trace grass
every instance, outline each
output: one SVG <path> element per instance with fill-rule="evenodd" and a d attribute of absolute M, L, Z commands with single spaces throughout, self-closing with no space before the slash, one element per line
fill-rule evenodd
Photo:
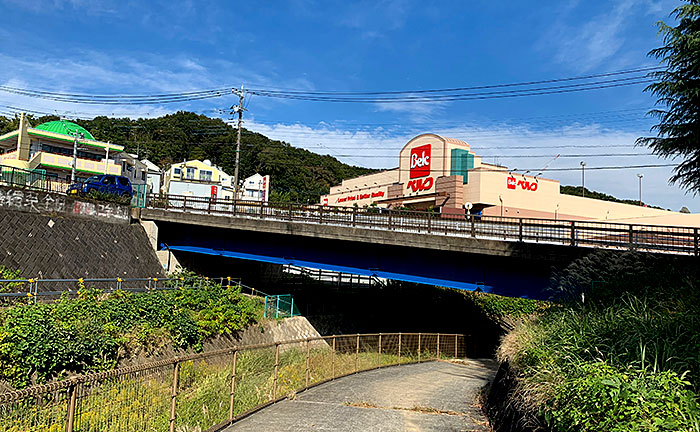
<path fill-rule="evenodd" d="M 125 377 L 108 379 L 99 385 L 86 385 L 78 400 L 75 428 L 75 432 L 94 432 L 107 430 L 125 432 L 166 430 L 169 424 L 170 400 L 174 369 L 172 365 Z M 233 355 L 223 355 L 218 357 L 182 362 L 179 367 L 175 426 L 178 431 L 201 431 L 229 420 L 231 381 L 233 370 Z M 273 399 L 275 383 L 275 347 L 239 351 L 237 355 L 233 415 L 238 415 Z M 309 385 L 361 370 L 400 363 L 397 351 L 380 354 L 371 344 L 362 345 L 357 355 L 354 350 L 334 351 L 325 341 L 314 341 L 309 345 Z M 0 423 L 7 432 L 57 432 L 65 429 L 67 399 L 64 393 L 52 394 L 40 403 L 34 398 L 27 398 L 21 403 L 0 405 Z M 304 344 L 280 345 L 277 380 L 277 397 L 292 397 L 306 387 L 306 348 Z M 418 353 L 414 351 L 401 353 L 401 365 L 418 361 Z M 420 357 L 425 360 L 437 358 L 435 350 L 424 350 Z M 449 358 L 443 353 L 440 358 Z"/>
<path fill-rule="evenodd" d="M 571 300 L 558 307 L 549 308 L 538 317 L 526 319 L 504 338 L 498 353 L 499 360 L 508 362 L 519 378 L 513 402 L 530 416 L 540 418 L 552 431 L 700 431 L 700 298 L 696 268 L 673 268 L 673 263 L 633 254 L 622 258 L 611 258 L 602 253 L 600 259 L 588 258 L 585 278 L 590 281 L 590 274 L 604 275 L 606 282 L 590 285 L 585 292 L 585 302 Z M 568 299 L 582 298 L 573 294 L 579 274 L 579 263 L 574 263 L 572 273 L 559 275 L 560 280 L 565 280 Z"/>

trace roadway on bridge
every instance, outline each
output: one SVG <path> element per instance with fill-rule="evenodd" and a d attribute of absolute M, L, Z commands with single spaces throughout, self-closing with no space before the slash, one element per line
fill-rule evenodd
<path fill-rule="evenodd" d="M 241 420 L 224 431 L 232 432 L 274 430 L 283 431 L 489 431 L 488 423 L 477 404 L 478 391 L 494 377 L 496 366 L 492 360 L 468 360 L 461 363 L 431 362 L 384 368 L 345 377 L 319 386 L 299 394 L 292 400 L 285 400 Z"/>

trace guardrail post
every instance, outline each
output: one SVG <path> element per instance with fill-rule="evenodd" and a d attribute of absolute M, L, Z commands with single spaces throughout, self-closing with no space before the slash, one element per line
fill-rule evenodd
<path fill-rule="evenodd" d="M 431 228 L 432 212 L 429 212 L 428 214 L 427 231 L 429 233 L 431 232 Z"/>
<path fill-rule="evenodd" d="M 439 361 L 440 357 L 440 335 L 438 332 L 437 336 L 436 349 L 437 358 Z"/>
<path fill-rule="evenodd" d="M 575 246 L 576 244 L 575 229 L 575 222 L 573 221 L 571 221 L 570 240 L 570 244 L 571 246 Z"/>
<path fill-rule="evenodd" d="M 237 210 L 237 201 L 234 197 L 232 205 L 232 213 L 235 217 Z"/>
<path fill-rule="evenodd" d="M 420 364 L 421 360 L 421 333 L 419 333 L 418 336 L 418 361 Z"/>
<path fill-rule="evenodd" d="M 322 224 L 323 222 L 323 206 L 320 206 L 319 209 L 319 224 Z"/>
<path fill-rule="evenodd" d="M 336 378 L 335 377 L 335 364 L 336 342 L 336 338 L 337 337 L 333 336 L 332 343 L 332 362 L 331 360 L 332 366 L 332 379 Z"/>
<path fill-rule="evenodd" d="M 176 407 L 176 400 L 178 389 L 180 363 L 176 362 L 174 367 L 173 378 L 171 393 L 171 405 L 170 409 L 169 430 L 171 432 L 175 432 Z"/>
<path fill-rule="evenodd" d="M 382 347 L 382 335 L 383 334 L 379 333 L 378 340 L 378 367 L 381 367 Z"/>
<path fill-rule="evenodd" d="M 455 334 L 455 353 L 454 358 L 458 358 L 458 336 L 459 335 Z"/>
<path fill-rule="evenodd" d="M 356 226 L 356 222 L 357 208 L 355 207 L 353 207 L 352 212 L 352 226 L 354 227 Z"/>
<path fill-rule="evenodd" d="M 393 210 L 389 210 L 388 217 L 388 229 L 391 230 L 392 228 L 392 218 Z"/>
<path fill-rule="evenodd" d="M 628 240 L 630 244 L 630 245 L 634 244 L 634 236 L 633 225 L 630 224 L 629 227 L 629 231 Z"/>
<path fill-rule="evenodd" d="M 471 235 L 473 238 L 476 237 L 475 224 L 475 219 L 474 215 L 470 215 L 470 225 Z"/>
<path fill-rule="evenodd" d="M 309 385 L 310 369 L 310 342 L 308 338 L 307 337 L 306 344 L 306 359 L 305 380 L 305 389 L 308 389 Z"/>
<path fill-rule="evenodd" d="M 359 371 L 359 354 L 360 340 L 360 336 L 361 335 L 357 334 L 356 345 L 355 359 L 356 373 Z"/>
<path fill-rule="evenodd" d="M 288 205 L 288 220 L 291 221 L 292 221 L 293 217 L 292 216 L 292 205 L 291 201 Z"/>
<path fill-rule="evenodd" d="M 235 392 L 236 377 L 237 355 L 237 351 L 234 351 L 233 356 L 232 375 L 230 389 L 230 397 L 229 418 L 229 422 L 233 422 L 234 416 Z"/>
<path fill-rule="evenodd" d="M 401 357 L 402 339 L 402 335 L 403 334 L 399 333 L 398 338 L 398 363 L 400 366 L 401 362 Z"/>
<path fill-rule="evenodd" d="M 66 432 L 73 432 L 74 426 L 75 413 L 77 394 L 77 384 L 73 383 L 68 389 L 68 404 L 67 413 Z"/>
<path fill-rule="evenodd" d="M 695 256 L 699 256 L 700 252 L 699 247 L 699 233 L 698 228 L 694 228 L 694 254 Z"/>
<path fill-rule="evenodd" d="M 278 377 L 279 355 L 279 345 L 277 342 L 275 345 L 275 362 L 274 367 L 273 388 L 273 400 L 277 400 L 277 387 Z"/>
<path fill-rule="evenodd" d="M 183 199 L 183 211 L 186 211 L 187 207 L 186 205 L 187 197 L 188 196 L 184 196 Z"/>
<path fill-rule="evenodd" d="M 261 200 L 260 205 L 260 210 L 259 214 L 261 219 L 264 218 L 264 204 Z"/>
<path fill-rule="evenodd" d="M 523 222 L 522 218 L 519 218 L 519 235 L 518 239 L 521 243 L 523 240 Z"/>
<path fill-rule="evenodd" d="M 208 203 L 208 207 L 207 211 L 209 215 L 211 212 L 211 208 L 212 200 L 211 196 L 209 197 L 207 197 Z"/>

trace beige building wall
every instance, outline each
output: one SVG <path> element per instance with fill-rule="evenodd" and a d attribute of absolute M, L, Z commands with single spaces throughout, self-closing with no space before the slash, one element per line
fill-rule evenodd
<path fill-rule="evenodd" d="M 388 197 L 388 190 L 389 186 L 397 182 L 399 169 L 395 169 L 344 180 L 340 185 L 330 187 L 330 194 L 321 196 L 321 204 L 332 206 L 353 206 L 356 204 L 361 207 L 386 198 Z"/>

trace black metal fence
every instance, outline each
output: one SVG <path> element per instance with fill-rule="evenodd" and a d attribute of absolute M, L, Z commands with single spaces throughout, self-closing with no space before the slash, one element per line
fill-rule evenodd
<path fill-rule="evenodd" d="M 458 217 L 430 212 L 372 208 L 336 207 L 287 203 L 266 203 L 187 196 L 167 195 L 149 195 L 146 207 L 176 211 L 236 217 L 323 224 L 416 233 L 457 236 L 461 237 L 602 248 L 623 249 L 632 248 L 641 251 L 699 256 L 699 229 L 695 227 L 623 224 L 617 223 L 469 215 Z"/>
<path fill-rule="evenodd" d="M 191 355 L 103 372 L 77 376 L 66 380 L 0 394 L 0 423 L 3 431 L 19 432 L 30 431 L 102 432 L 181 431 L 216 431 L 257 410 L 319 384 L 354 373 L 390 366 L 434 360 L 464 357 L 466 352 L 465 335 L 428 333 L 377 333 L 318 337 L 274 343 L 238 347 Z"/>

